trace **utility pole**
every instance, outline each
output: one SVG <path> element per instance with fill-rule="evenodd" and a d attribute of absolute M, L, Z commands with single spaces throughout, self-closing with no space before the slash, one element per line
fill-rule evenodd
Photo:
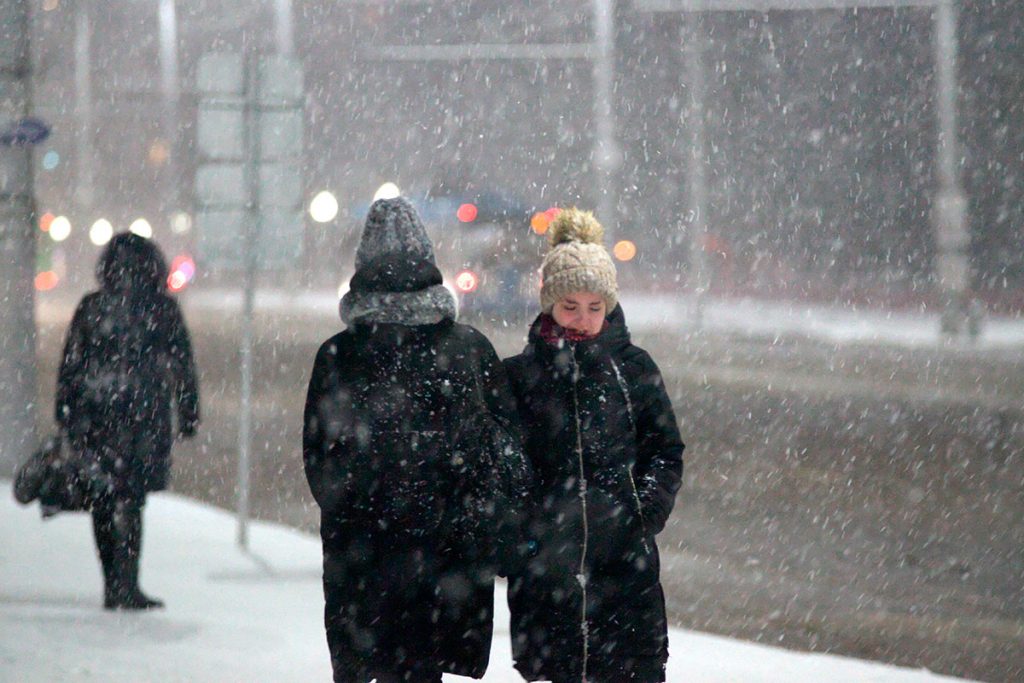
<path fill-rule="evenodd" d="M 36 377 L 34 299 L 35 251 L 33 180 L 30 143 L 20 140 L 14 129 L 29 118 L 31 104 L 28 0 L 0 0 L 0 129 L 4 134 L 0 146 L 0 387 L 4 391 L 0 404 L 0 474 L 11 474 L 17 464 L 25 460 L 35 444 L 35 427 L 37 392 Z"/>
<path fill-rule="evenodd" d="M 610 241 L 614 243 L 617 232 L 617 193 L 615 189 L 615 174 L 621 163 L 621 152 L 614 133 L 616 129 L 612 97 L 615 72 L 615 51 L 614 0 L 593 0 L 594 40 L 595 53 L 591 63 L 594 92 L 594 118 L 596 130 L 592 155 L 597 188 L 597 216 L 609 232 Z"/>
<path fill-rule="evenodd" d="M 159 26 L 160 85 L 162 105 L 162 128 L 168 150 L 165 173 L 167 179 L 162 203 L 165 210 L 180 211 L 181 197 L 181 178 L 180 105 L 179 66 L 177 42 L 178 38 L 176 0 L 159 0 L 158 12 Z"/>
<path fill-rule="evenodd" d="M 690 236 L 690 284 L 693 290 L 692 324 L 696 330 L 702 328 L 706 296 L 710 288 L 710 276 L 705 248 L 707 225 L 707 193 L 705 136 L 705 108 L 706 92 L 704 60 L 703 24 L 701 14 L 695 12 L 684 15 L 681 39 L 685 55 L 687 80 L 689 85 L 688 128 L 690 132 L 690 162 L 688 167 L 687 200 L 689 211 L 687 218 Z"/>
<path fill-rule="evenodd" d="M 90 2 L 79 0 L 75 5 L 74 73 L 75 79 L 75 108 L 77 128 L 76 133 L 76 163 L 75 167 L 76 189 L 76 202 L 83 218 L 92 211 L 94 197 L 93 172 L 94 167 L 93 138 L 95 131 L 94 125 L 91 68 L 91 46 L 92 28 L 89 12 Z"/>
<path fill-rule="evenodd" d="M 937 139 L 938 164 L 937 169 L 938 187 L 934 201 L 932 218 L 938 249 L 936 272 L 943 305 L 941 331 L 944 335 L 955 337 L 966 332 L 970 338 L 976 338 L 980 331 L 980 318 L 969 297 L 971 288 L 969 253 L 970 240 L 966 217 L 966 200 L 960 182 L 959 166 L 960 160 L 957 124 L 957 10 L 953 0 L 940 0 L 934 10 L 933 40 L 937 82 L 936 101 L 938 130 Z"/>

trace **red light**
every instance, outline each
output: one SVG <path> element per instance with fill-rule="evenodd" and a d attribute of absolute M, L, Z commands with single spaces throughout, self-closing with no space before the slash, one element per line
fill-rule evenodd
<path fill-rule="evenodd" d="M 59 281 L 58 275 L 52 271 L 44 271 L 39 273 L 35 276 L 34 283 L 35 289 L 38 291 L 46 291 L 51 290 L 56 287 Z"/>
<path fill-rule="evenodd" d="M 184 273 L 180 271 L 173 271 L 168 277 L 167 285 L 169 290 L 173 292 L 179 292 L 185 287 L 188 281 Z"/>
<path fill-rule="evenodd" d="M 474 291 L 478 285 L 478 279 L 475 273 L 469 270 L 464 270 L 457 275 L 455 279 L 455 284 L 457 289 L 462 292 L 467 293 Z"/>
<path fill-rule="evenodd" d="M 175 292 L 180 292 L 194 278 L 196 271 L 196 267 L 192 258 L 186 254 L 181 254 L 173 259 L 171 266 L 171 270 L 167 280 L 167 286 L 170 291 Z"/>
<path fill-rule="evenodd" d="M 474 221 L 478 214 L 478 209 L 473 203 L 463 203 L 458 209 L 456 214 L 459 221 L 466 223 Z"/>
<path fill-rule="evenodd" d="M 48 232 L 53 221 L 55 217 L 51 212 L 47 212 L 40 216 L 39 221 L 39 226 L 40 230 L 44 232 Z"/>

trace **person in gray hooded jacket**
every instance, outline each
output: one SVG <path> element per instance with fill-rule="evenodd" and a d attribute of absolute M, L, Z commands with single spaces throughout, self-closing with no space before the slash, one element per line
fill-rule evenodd
<path fill-rule="evenodd" d="M 501 527 L 477 518 L 524 505 L 529 474 L 518 441 L 515 405 L 503 367 L 489 341 L 474 328 L 456 323 L 453 297 L 443 285 L 427 234 L 412 205 L 403 198 L 379 200 L 372 205 L 356 256 L 356 272 L 339 309 L 347 328 L 319 347 L 305 404 L 303 454 L 308 484 L 320 508 L 324 563 L 325 623 L 335 682 L 395 681 L 440 682 L 442 671 L 480 678 L 486 669 L 491 640 L 494 575 L 500 570 L 489 547 L 506 539 L 488 537 Z M 487 461 L 476 446 L 497 438 L 507 446 L 499 459 Z"/>

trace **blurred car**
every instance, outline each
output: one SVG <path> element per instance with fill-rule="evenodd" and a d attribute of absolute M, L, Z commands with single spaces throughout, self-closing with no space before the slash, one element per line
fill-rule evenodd
<path fill-rule="evenodd" d="M 496 191 L 461 195 L 429 196 L 416 203 L 433 242 L 439 267 L 456 295 L 461 318 L 474 322 L 521 323 L 537 312 L 539 281 L 538 269 L 545 240 L 530 229 L 531 206 L 509 194 Z"/>

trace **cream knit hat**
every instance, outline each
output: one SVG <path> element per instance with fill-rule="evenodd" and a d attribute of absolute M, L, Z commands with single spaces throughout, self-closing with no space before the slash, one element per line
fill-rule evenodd
<path fill-rule="evenodd" d="M 584 291 L 601 295 L 605 299 L 608 313 L 617 306 L 617 292 L 616 271 L 613 261 L 603 245 L 603 228 L 591 212 L 571 208 L 562 210 L 551 223 L 548 231 L 551 248 L 542 263 L 541 309 L 545 313 L 550 313 L 554 304 L 563 297 L 574 292 Z"/>

